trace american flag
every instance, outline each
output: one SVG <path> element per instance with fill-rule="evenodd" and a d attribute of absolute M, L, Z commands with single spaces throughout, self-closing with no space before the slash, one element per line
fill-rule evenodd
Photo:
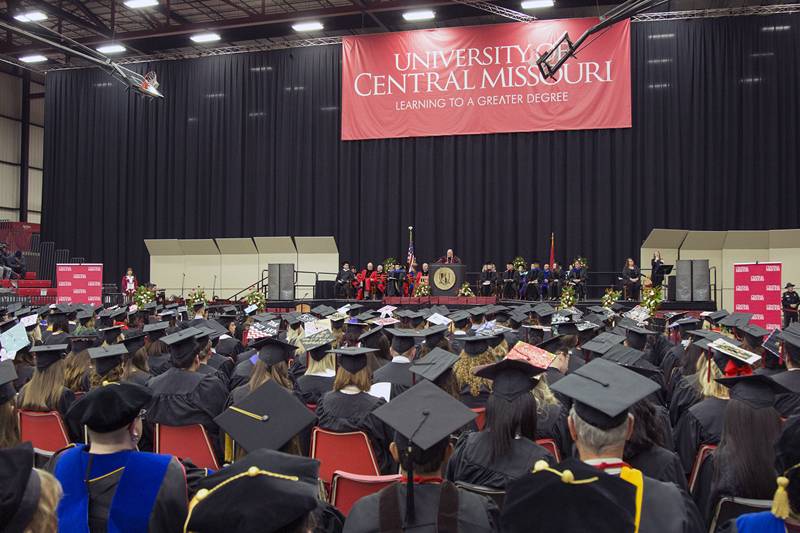
<path fill-rule="evenodd" d="M 413 240 L 414 239 L 410 238 L 407 256 L 407 265 L 410 266 L 415 262 L 415 256 Z"/>

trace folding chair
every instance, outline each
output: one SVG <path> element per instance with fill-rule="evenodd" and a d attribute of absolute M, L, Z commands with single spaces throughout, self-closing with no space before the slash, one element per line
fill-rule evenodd
<path fill-rule="evenodd" d="M 480 432 L 484 429 L 486 421 L 486 411 L 485 407 L 480 407 L 478 408 L 472 408 L 470 409 L 478 415 L 475 421 L 477 427 Z"/>
<path fill-rule="evenodd" d="M 557 444 L 554 439 L 547 439 L 538 439 L 534 442 L 539 445 L 546 449 L 554 458 L 556 462 L 561 462 L 560 455 Z"/>
<path fill-rule="evenodd" d="M 219 466 L 212 447 L 204 427 L 199 424 L 183 426 L 167 426 L 155 423 L 155 452 L 157 453 L 173 455 L 180 458 L 189 458 L 197 467 L 218 470 Z"/>
<path fill-rule="evenodd" d="M 454 485 L 464 490 L 477 494 L 491 498 L 501 510 L 502 509 L 505 495 L 505 491 L 503 490 L 458 481 Z"/>
<path fill-rule="evenodd" d="M 360 432 L 337 433 L 314 427 L 312 431 L 311 448 L 311 457 L 320 461 L 319 478 L 329 487 L 336 471 L 343 471 L 351 474 L 375 476 L 380 476 L 380 470 L 366 433 Z"/>
<path fill-rule="evenodd" d="M 41 412 L 25 410 L 18 410 L 17 415 L 21 441 L 30 441 L 38 453 L 49 456 L 68 445 L 70 441 L 65 427 L 60 415 L 57 411 Z"/>
<path fill-rule="evenodd" d="M 346 516 L 356 501 L 363 497 L 377 492 L 401 479 L 400 474 L 381 476 L 374 476 L 353 474 L 338 470 L 334 472 L 331 488 L 331 494 L 330 503 Z"/>
<path fill-rule="evenodd" d="M 724 524 L 729 520 L 734 519 L 744 514 L 758 512 L 771 509 L 772 505 L 772 500 L 763 500 L 734 497 L 722 497 L 715 507 L 715 512 L 709 528 L 709 533 L 715 533 L 718 527 Z"/>
<path fill-rule="evenodd" d="M 689 492 L 693 493 L 698 476 L 703 463 L 714 451 L 718 445 L 708 444 L 701 446 L 698 452 L 689 477 L 688 484 Z"/>

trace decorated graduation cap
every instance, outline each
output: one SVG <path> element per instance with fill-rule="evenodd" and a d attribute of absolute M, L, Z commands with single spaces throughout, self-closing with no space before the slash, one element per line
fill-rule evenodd
<path fill-rule="evenodd" d="M 459 340 L 463 342 L 463 351 L 472 356 L 480 355 L 489 349 L 489 337 L 482 335 L 478 335 L 474 336 L 462 336 Z"/>
<path fill-rule="evenodd" d="M 262 337 L 249 344 L 250 348 L 258 349 L 258 355 L 260 360 L 270 366 L 286 361 L 292 356 L 297 348 L 294 344 L 288 343 L 275 337 Z"/>
<path fill-rule="evenodd" d="M 719 378 L 715 380 L 729 389 L 730 398 L 743 402 L 754 409 L 760 409 L 772 407 L 774 406 L 776 394 L 780 394 L 790 392 L 783 384 L 769 376 L 758 374 L 753 375 Z"/>
<path fill-rule="evenodd" d="M 322 329 L 316 333 L 303 338 L 302 342 L 307 354 L 314 360 L 317 361 L 323 359 L 331 348 L 331 345 L 335 339 L 330 331 L 326 329 Z"/>
<path fill-rule="evenodd" d="M 499 362 L 474 368 L 473 372 L 476 376 L 493 381 L 492 394 L 509 402 L 514 400 L 521 395 L 529 393 L 537 384 L 533 377 L 544 372 L 546 368 L 536 367 L 521 359 L 505 358 Z"/>
<path fill-rule="evenodd" d="M 509 533 L 543 533 L 588 531 L 594 533 L 634 533 L 636 529 L 636 486 L 618 476 L 610 475 L 577 459 L 567 458 L 553 469 L 543 460 L 537 461 L 532 472 L 511 482 L 507 487 L 502 516 L 502 531 Z"/>
<path fill-rule="evenodd" d="M 367 366 L 367 354 L 377 351 L 378 350 L 374 349 L 363 347 L 346 347 L 333 350 L 331 351 L 338 355 L 338 365 L 351 374 L 355 374 Z"/>
<path fill-rule="evenodd" d="M 414 330 L 409 330 L 393 328 L 390 328 L 386 330 L 391 337 L 391 348 L 399 354 L 402 354 L 414 348 L 416 342 L 415 338 L 419 337 L 419 333 Z"/>
<path fill-rule="evenodd" d="M 198 328 L 190 327 L 165 336 L 160 339 L 169 347 L 172 358 L 180 366 L 195 356 L 198 350 L 198 346 L 195 337 L 198 332 Z"/>
<path fill-rule="evenodd" d="M 12 360 L 6 360 L 1 362 L 0 363 L 0 405 L 4 404 L 15 397 L 16 393 L 13 383 L 18 377 Z"/>
<path fill-rule="evenodd" d="M 190 503 L 185 530 L 197 533 L 214 533 L 222 531 L 256 531 L 267 533 L 287 530 L 287 526 L 296 522 L 316 509 L 319 504 L 318 495 L 319 461 L 266 449 L 258 449 L 227 467 L 199 481 L 200 488 Z"/>
<path fill-rule="evenodd" d="M 112 344 L 117 343 L 120 334 L 122 330 L 122 326 L 117 325 L 99 329 L 98 332 L 101 333 L 103 340 L 107 343 Z"/>
<path fill-rule="evenodd" d="M 336 329 L 340 329 L 343 325 L 344 321 L 347 317 L 347 315 L 343 313 L 337 313 L 332 314 L 327 317 L 331 324 L 332 328 Z"/>
<path fill-rule="evenodd" d="M 757 362 L 761 360 L 761 356 L 740 347 L 738 343 L 734 344 L 732 339 L 720 336 L 707 344 L 714 362 L 723 374 L 727 377 L 735 376 L 744 374 L 748 375 L 752 373 L 752 366 Z"/>
<path fill-rule="evenodd" d="M 123 356 L 127 355 L 128 351 L 124 345 L 120 344 L 104 346 L 89 349 L 88 352 L 91 359 L 94 363 L 97 374 L 102 376 L 105 375 L 119 365 L 122 361 Z"/>
<path fill-rule="evenodd" d="M 304 429 L 315 422 L 316 416 L 290 392 L 272 380 L 268 380 L 242 400 L 229 407 L 213 420 L 248 453 L 262 448 L 278 450 Z"/>
<path fill-rule="evenodd" d="M 131 383 L 107 383 L 90 391 L 71 406 L 67 413 L 67 418 L 98 433 L 108 433 L 125 427 L 135 420 L 152 399 L 152 392 L 146 387 Z"/>
<path fill-rule="evenodd" d="M 424 357 L 413 362 L 409 369 L 412 372 L 430 381 L 434 382 L 441 376 L 451 369 L 454 364 L 458 361 L 459 356 L 441 348 L 434 348 Z"/>
<path fill-rule="evenodd" d="M 655 382 L 617 364 L 601 358 L 597 358 L 555 382 L 551 387 L 554 392 L 558 392 L 575 400 L 574 407 L 578 416 L 589 424 L 603 430 L 608 430 L 619 426 L 626 420 L 629 408 L 661 388 Z"/>
<path fill-rule="evenodd" d="M 75 334 L 69 336 L 70 350 L 73 352 L 78 353 L 93 347 L 97 344 L 99 340 L 96 335 L 73 335 Z"/>
<path fill-rule="evenodd" d="M 54 344 L 52 345 L 42 345 L 31 348 L 30 353 L 34 354 L 36 358 L 36 367 L 39 371 L 43 371 L 61 359 L 66 355 L 68 348 L 68 344 Z"/>
<path fill-rule="evenodd" d="M 372 414 L 397 431 L 394 441 L 400 453 L 401 464 L 407 474 L 406 524 L 412 522 L 415 516 L 413 481 L 415 465 L 429 463 L 442 451 L 438 445 L 449 441 L 450 435 L 473 420 L 477 415 L 460 402 L 429 381 L 424 380 L 375 410 Z"/>

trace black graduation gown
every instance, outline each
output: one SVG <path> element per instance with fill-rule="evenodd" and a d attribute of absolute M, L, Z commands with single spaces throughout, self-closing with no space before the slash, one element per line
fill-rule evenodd
<path fill-rule="evenodd" d="M 364 392 L 356 394 L 348 394 L 338 391 L 331 391 L 322 396 L 317 405 L 316 413 L 319 427 L 334 432 L 349 432 L 362 431 L 366 433 L 369 438 L 380 469 L 383 474 L 396 473 L 396 466 L 389 453 L 388 448 L 393 439 L 394 432 L 380 420 L 372 415 L 372 411 L 384 404 L 385 400 L 370 395 Z"/>
<path fill-rule="evenodd" d="M 473 493 L 458 489 L 458 533 L 482 533 L 499 531 L 500 518 L 497 506 L 489 499 Z M 439 529 L 437 525 L 441 484 L 414 484 L 415 522 L 404 526 L 402 531 L 418 533 L 437 533 Z M 352 507 L 345 523 L 344 533 L 379 533 L 381 516 L 380 499 L 383 492 L 390 489 L 386 488 L 381 491 L 362 498 Z M 397 502 L 402 520 L 405 516 L 406 500 L 406 486 L 400 483 L 397 487 Z"/>
<path fill-rule="evenodd" d="M 168 465 L 149 518 L 148 533 L 172 533 L 182 530 L 187 512 L 187 485 L 184 469 L 174 456 Z M 93 461 L 89 490 L 89 499 L 88 523 L 90 532 L 106 532 L 108 517 L 117 487 L 125 469 L 97 469 Z M 60 457 L 60 452 L 46 465 L 49 472 L 54 473 Z M 78 527 L 77 523 L 71 526 Z"/>
<path fill-rule="evenodd" d="M 233 359 L 230 357 L 213 351 L 208 360 L 207 364 L 216 370 L 225 377 L 224 377 L 223 381 L 227 381 L 232 374 L 235 366 Z"/>
<path fill-rule="evenodd" d="M 44 342 L 43 344 L 48 346 L 52 345 L 67 344 L 69 341 L 69 334 L 60 331 L 56 333 L 48 332 L 43 332 Z"/>
<path fill-rule="evenodd" d="M 397 362 L 388 362 L 373 373 L 373 383 L 391 383 L 390 399 L 392 399 L 400 394 L 414 385 L 415 381 L 414 375 L 410 370 L 411 363 Z"/>
<path fill-rule="evenodd" d="M 305 404 L 318 404 L 321 397 L 328 392 L 332 391 L 335 377 L 331 376 L 303 375 L 298 378 L 297 383 L 298 391 L 302 399 Z"/>
<path fill-rule="evenodd" d="M 17 378 L 13 383 L 15 391 L 20 391 L 25 384 L 29 382 L 33 375 L 34 371 L 34 367 L 30 365 L 26 364 L 20 364 L 14 367 L 17 373 Z"/>
<path fill-rule="evenodd" d="M 710 397 L 703 400 L 690 408 L 681 418 L 675 431 L 676 450 L 683 466 L 685 475 L 689 475 L 700 447 L 705 444 L 719 444 L 723 427 L 725 409 L 727 405 L 727 400 Z"/>
<path fill-rule="evenodd" d="M 514 439 L 510 453 L 502 457 L 496 458 L 492 461 L 490 455 L 490 442 L 491 434 L 487 431 L 464 433 L 459 440 L 447 466 L 445 477 L 452 482 L 460 481 L 472 484 L 504 490 L 508 483 L 530 472 L 537 461 L 544 458 L 550 465 L 555 464 L 554 458 L 542 447 L 527 438 Z"/>
<path fill-rule="evenodd" d="M 558 449 L 562 459 L 572 455 L 572 440 L 569 432 L 567 420 L 568 416 L 568 410 L 561 403 L 554 405 L 538 406 L 537 415 L 537 426 L 535 434 L 535 439 L 553 439 L 556 443 Z"/>
<path fill-rule="evenodd" d="M 685 354 L 685 350 L 682 344 L 680 343 L 667 350 L 659 365 L 665 380 L 665 387 L 667 391 L 670 391 L 674 384 L 670 382 L 673 369 L 680 364 Z"/>
<path fill-rule="evenodd" d="M 228 383 L 228 389 L 233 390 L 248 382 L 255 366 L 255 364 L 251 362 L 249 358 L 247 358 L 237 364 Z"/>
<path fill-rule="evenodd" d="M 478 396 L 473 396 L 468 384 L 465 384 L 460 387 L 460 399 L 466 406 L 472 409 L 477 408 L 484 408 L 491 393 L 491 391 L 483 385 L 480 386 L 480 390 Z"/>
<path fill-rule="evenodd" d="M 455 354 L 460 354 L 464 346 L 464 342 L 460 339 L 468 335 L 466 333 L 462 334 L 457 334 L 453 333 L 455 334 L 449 335 L 449 339 L 451 348 L 451 351 Z"/>
<path fill-rule="evenodd" d="M 148 356 L 148 366 L 152 375 L 155 376 L 162 374 L 171 368 L 172 368 L 170 356 L 167 352 L 162 354 Z"/>
<path fill-rule="evenodd" d="M 179 426 L 197 424 L 203 425 L 218 456 L 222 456 L 222 447 L 220 439 L 220 431 L 213 419 L 226 408 L 227 391 L 220 380 L 215 376 L 173 368 L 165 373 L 150 379 L 147 384 L 153 393 L 153 399 L 147 411 L 146 421 L 150 424 L 158 423 L 170 426 Z"/>
<path fill-rule="evenodd" d="M 508 299 L 517 299 L 517 289 L 519 285 L 519 274 L 517 270 L 510 271 L 506 270 L 501 274 L 502 286 L 502 297 Z"/>
<path fill-rule="evenodd" d="M 126 380 L 121 380 L 124 382 L 131 383 L 143 386 L 146 386 L 147 382 L 153 376 L 148 372 L 140 371 L 136 371 L 131 374 Z"/>
<path fill-rule="evenodd" d="M 220 380 L 221 383 L 227 388 L 228 379 L 226 375 L 220 371 L 216 369 L 208 363 L 206 364 L 202 364 L 198 367 L 197 372 L 206 375 L 212 376 Z"/>
<path fill-rule="evenodd" d="M 225 356 L 235 360 L 237 356 L 245 350 L 243 346 L 239 340 L 233 337 L 228 337 L 219 340 L 214 351 L 222 356 Z"/>
<path fill-rule="evenodd" d="M 689 376 L 685 376 L 677 382 L 672 394 L 669 404 L 669 417 L 671 425 L 675 427 L 685 412 L 694 405 L 702 400 L 702 395 L 697 389 L 696 382 L 696 378 L 693 374 Z"/>
<path fill-rule="evenodd" d="M 644 475 L 653 479 L 665 482 L 670 482 L 675 484 L 684 491 L 688 491 L 687 480 L 682 468 L 681 462 L 676 453 L 659 446 L 654 446 L 647 450 L 642 452 L 633 457 L 626 458 L 626 462 L 631 466 L 641 471 Z"/>

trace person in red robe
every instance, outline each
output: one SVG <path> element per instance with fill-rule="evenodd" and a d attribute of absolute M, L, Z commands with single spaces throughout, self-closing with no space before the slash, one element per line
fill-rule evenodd
<path fill-rule="evenodd" d="M 362 300 L 370 297 L 372 288 L 372 277 L 375 272 L 374 267 L 372 262 L 368 262 L 365 269 L 360 272 L 356 277 L 358 283 L 357 288 L 357 300 Z"/>
<path fill-rule="evenodd" d="M 131 267 L 128 267 L 126 273 L 122 278 L 120 286 L 120 289 L 124 295 L 126 303 L 129 304 L 133 301 L 133 296 L 138 287 L 138 281 Z"/>
<path fill-rule="evenodd" d="M 430 277 L 429 264 L 427 263 L 423 263 L 422 270 L 417 273 L 416 278 L 416 284 L 417 286 L 421 283 L 429 284 L 429 275 Z"/>
<path fill-rule="evenodd" d="M 403 295 L 406 297 L 413 296 L 413 293 L 416 282 L 417 272 L 417 263 L 412 263 L 409 267 L 407 274 L 406 274 L 403 286 Z"/>
<path fill-rule="evenodd" d="M 372 299 L 382 300 L 386 289 L 387 276 L 383 270 L 383 265 L 379 264 L 374 272 L 370 275 L 370 295 Z"/>

